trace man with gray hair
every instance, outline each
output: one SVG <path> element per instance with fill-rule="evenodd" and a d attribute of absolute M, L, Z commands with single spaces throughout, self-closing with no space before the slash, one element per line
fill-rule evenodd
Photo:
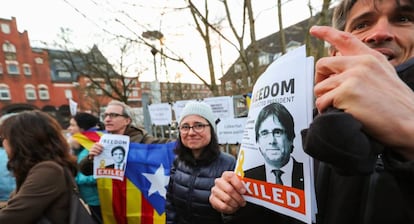
<path fill-rule="evenodd" d="M 105 130 L 109 133 L 113 134 L 117 134 L 126 135 L 130 137 L 130 142 L 135 143 L 151 144 L 156 143 L 165 143 L 170 141 L 170 139 L 162 138 L 156 138 L 150 135 L 141 127 L 137 127 L 134 121 L 135 119 L 132 110 L 129 106 L 122 102 L 115 100 L 111 100 L 108 104 L 103 115 L 104 119 Z M 99 143 L 95 143 L 92 147 L 89 152 L 89 156 L 84 159 L 80 162 L 80 171 L 86 175 L 93 175 L 93 157 L 98 155 L 102 153 L 103 149 L 103 145 Z"/>
<path fill-rule="evenodd" d="M 317 62 L 315 70 L 315 104 L 320 114 L 310 126 L 309 130 L 303 132 L 304 145 L 305 151 L 321 162 L 316 177 L 316 197 L 318 204 L 317 224 L 349 224 L 414 223 L 414 139 L 414 60 L 414 0 L 341 0 L 335 9 L 332 23 L 337 28 L 316 26 L 309 31 L 312 35 L 328 42 L 332 45 L 331 57 L 322 58 Z M 211 205 L 221 212 L 240 216 L 239 223 L 275 223 L 276 214 L 244 210 L 246 203 L 242 195 L 247 191 L 234 172 L 224 172 L 221 178 L 217 178 L 210 197 Z"/>

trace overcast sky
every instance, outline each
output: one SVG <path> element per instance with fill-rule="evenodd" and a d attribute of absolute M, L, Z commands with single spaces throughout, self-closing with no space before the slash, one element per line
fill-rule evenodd
<path fill-rule="evenodd" d="M 125 22 L 128 27 L 133 27 L 135 33 L 139 35 L 146 30 L 161 30 L 166 38 L 167 44 L 178 49 L 180 56 L 188 59 L 198 72 L 207 74 L 207 64 L 204 49 L 197 33 L 188 24 L 192 18 L 188 16 L 177 16 L 177 13 L 167 9 L 168 5 L 172 7 L 184 6 L 183 1 L 177 0 L 172 1 L 164 0 L 126 0 L 122 1 L 112 0 L 41 0 L 37 1 L 27 0 L 14 0 L 0 6 L 0 18 L 10 19 L 12 16 L 16 17 L 19 31 L 27 30 L 32 46 L 41 46 L 41 41 L 51 44 L 59 40 L 60 28 L 69 28 L 71 32 L 70 39 L 77 48 L 86 49 L 90 48 L 93 44 L 97 44 L 107 58 L 115 64 L 119 49 L 109 36 L 103 29 L 118 33 L 132 33 L 113 20 L 117 17 Z M 257 0 L 252 2 L 256 14 L 257 38 L 262 38 L 277 31 L 277 10 L 275 6 L 277 1 Z M 309 18 L 308 0 L 289 0 L 283 7 L 284 27 Z M 148 48 L 143 50 L 136 50 L 132 57 L 131 61 L 138 61 L 143 64 L 134 70 L 140 70 L 144 64 L 152 64 L 153 58 Z M 175 73 L 189 73 L 180 66 L 174 67 L 169 67 L 168 77 L 159 74 L 159 81 L 166 81 L 167 77 L 170 81 L 174 81 Z M 137 7 L 121 8 L 134 18 L 125 18 L 119 13 L 122 3 L 129 2 L 137 4 L 152 4 L 144 9 Z M 148 66 L 148 70 L 141 76 L 140 81 L 150 81 L 154 80 L 153 66 Z M 236 59 L 237 55 L 226 49 L 223 56 L 227 66 Z M 201 83 L 193 76 L 184 75 L 181 81 Z M 319 11 L 323 0 L 313 0 L 313 5 Z M 163 15 L 159 12 L 162 7 L 165 7 Z M 137 23 L 146 25 L 137 27 Z M 214 10 L 211 14 L 216 17 Z M 213 5 L 215 1 L 208 1 Z M 133 20 L 140 21 L 133 24 Z"/>

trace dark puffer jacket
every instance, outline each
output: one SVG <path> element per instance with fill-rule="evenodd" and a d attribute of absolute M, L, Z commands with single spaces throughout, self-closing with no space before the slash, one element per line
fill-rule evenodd
<path fill-rule="evenodd" d="M 211 207 L 209 201 L 210 191 L 214 183 L 215 178 L 220 177 L 224 171 L 230 170 L 234 170 L 235 162 L 235 158 L 228 154 L 221 152 L 216 159 L 209 164 L 207 164 L 200 162 L 193 164 L 176 159 L 171 170 L 170 181 L 168 186 L 166 211 L 167 217 L 167 224 L 188 224 L 192 223 L 197 224 L 218 224 L 223 223 L 221 214 Z"/>

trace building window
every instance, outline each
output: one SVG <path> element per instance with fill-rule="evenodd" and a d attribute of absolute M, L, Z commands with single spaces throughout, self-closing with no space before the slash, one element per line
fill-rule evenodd
<path fill-rule="evenodd" d="M 18 63 L 15 61 L 6 61 L 7 66 L 7 70 L 8 74 L 17 74 L 21 73 L 19 71 Z"/>
<path fill-rule="evenodd" d="M 0 100 L 11 100 L 11 96 L 10 91 L 8 85 L 2 84 L 0 84 Z"/>
<path fill-rule="evenodd" d="M 96 87 L 94 88 L 95 92 L 96 95 L 101 96 L 103 95 L 103 89 L 100 88 L 100 87 Z"/>
<path fill-rule="evenodd" d="M 227 91 L 231 91 L 232 89 L 232 82 L 230 81 L 226 81 L 225 84 L 225 90 Z"/>
<path fill-rule="evenodd" d="M 50 97 L 49 96 L 48 87 L 45 85 L 38 85 L 39 97 L 39 99 L 44 100 L 49 100 Z"/>
<path fill-rule="evenodd" d="M 273 57 L 273 61 L 277 59 L 281 56 L 282 56 L 282 53 L 280 52 L 278 53 L 276 53 Z"/>
<path fill-rule="evenodd" d="M 269 56 L 267 55 L 261 55 L 259 58 L 259 65 L 261 66 L 266 65 L 270 63 L 269 58 Z"/>
<path fill-rule="evenodd" d="M 237 73 L 242 71 L 242 69 L 241 65 L 237 64 L 235 65 L 234 66 L 234 73 Z"/>
<path fill-rule="evenodd" d="M 96 88 L 94 89 L 96 94 L 97 95 L 103 95 L 103 90 L 100 88 Z"/>
<path fill-rule="evenodd" d="M 6 24 L 2 23 L 1 25 L 1 29 L 3 33 L 8 34 L 10 34 L 10 28 L 9 24 Z"/>
<path fill-rule="evenodd" d="M 66 89 L 65 92 L 65 97 L 68 99 L 72 99 L 73 95 L 72 97 L 72 91 L 70 89 Z"/>
<path fill-rule="evenodd" d="M 39 57 L 36 57 L 35 59 L 35 63 L 38 64 L 43 64 L 43 59 Z"/>
<path fill-rule="evenodd" d="M 68 60 L 64 59 L 54 59 L 53 62 L 54 66 L 55 64 L 56 70 L 68 70 L 69 66 L 67 66 L 71 64 L 72 63 Z"/>
<path fill-rule="evenodd" d="M 236 82 L 237 87 L 240 88 L 244 88 L 243 84 L 241 79 L 237 79 Z"/>
<path fill-rule="evenodd" d="M 134 98 L 138 98 L 139 97 L 139 93 L 138 89 L 134 88 L 133 88 L 131 92 L 131 96 Z"/>
<path fill-rule="evenodd" d="M 253 85 L 252 81 L 250 76 L 248 77 L 247 78 L 249 88 L 250 87 Z"/>
<path fill-rule="evenodd" d="M 104 89 L 110 94 L 112 94 L 113 91 L 111 85 L 105 84 L 104 85 Z"/>
<path fill-rule="evenodd" d="M 28 84 L 24 86 L 26 98 L 28 100 L 36 100 L 36 91 L 34 86 L 29 84 Z"/>
<path fill-rule="evenodd" d="M 9 42 L 5 42 L 2 47 L 3 49 L 3 51 L 5 55 L 5 59 L 8 60 L 16 60 L 17 56 L 16 58 L 16 49 L 14 45 Z"/>
<path fill-rule="evenodd" d="M 1 63 L 0 64 L 0 74 L 3 74 L 3 67 Z"/>
<path fill-rule="evenodd" d="M 57 74 L 59 78 L 71 78 L 71 73 L 68 71 L 58 71 Z"/>
<path fill-rule="evenodd" d="M 29 64 L 23 64 L 23 70 L 25 75 L 31 75 L 32 73 L 31 72 L 31 68 Z"/>

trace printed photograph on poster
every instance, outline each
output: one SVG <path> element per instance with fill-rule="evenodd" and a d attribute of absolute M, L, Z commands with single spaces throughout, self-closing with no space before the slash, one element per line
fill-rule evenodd
<path fill-rule="evenodd" d="M 311 223 L 313 216 L 311 206 L 313 190 L 311 186 L 313 175 L 311 171 L 310 158 L 302 149 L 300 130 L 307 128 L 311 120 L 312 109 L 309 102 L 309 94 L 312 95 L 312 80 L 308 76 L 313 76 L 313 68 L 307 64 L 313 61 L 306 57 L 305 48 L 301 47 L 288 53 L 272 63 L 256 82 L 253 88 L 249 111 L 243 134 L 242 143 L 240 148 L 235 172 L 241 177 L 246 188 L 247 192 L 244 196 L 247 201 L 263 206 L 281 214 L 292 217 L 306 223 Z"/>
<path fill-rule="evenodd" d="M 94 158 L 94 178 L 107 178 L 123 180 L 127 163 L 128 154 L 129 150 L 129 143 L 130 141 L 129 136 L 123 135 L 109 134 L 105 134 L 101 136 L 99 143 L 103 145 L 104 149 L 102 153 Z"/>

